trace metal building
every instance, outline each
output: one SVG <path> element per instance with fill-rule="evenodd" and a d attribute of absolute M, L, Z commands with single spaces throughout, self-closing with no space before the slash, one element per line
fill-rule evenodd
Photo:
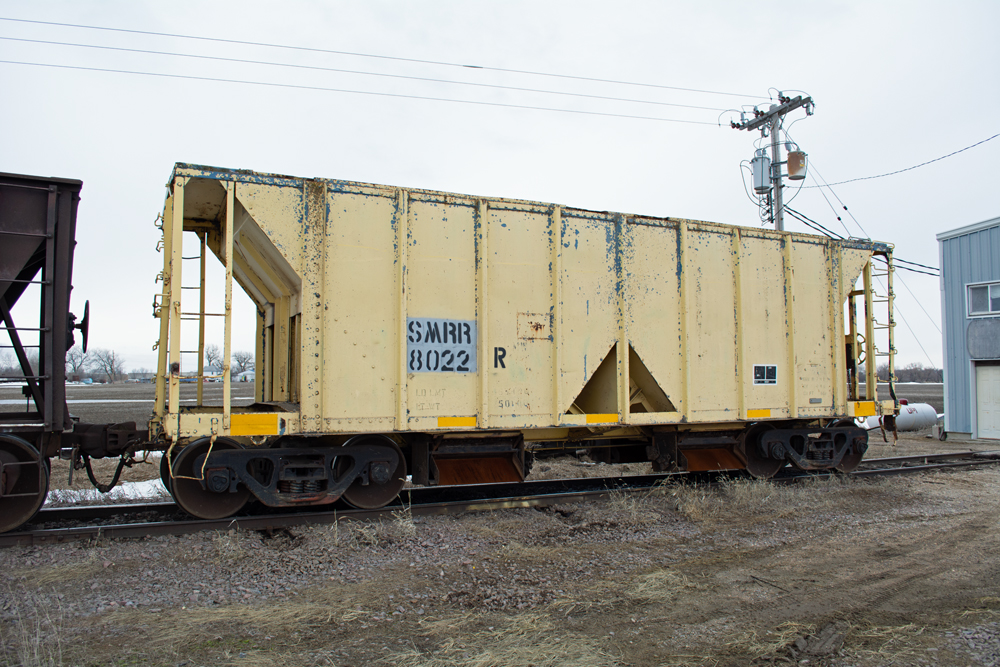
<path fill-rule="evenodd" d="M 977 438 L 1000 438 L 1000 217 L 938 234 L 940 256 L 943 324 L 945 427 L 947 432 Z"/>

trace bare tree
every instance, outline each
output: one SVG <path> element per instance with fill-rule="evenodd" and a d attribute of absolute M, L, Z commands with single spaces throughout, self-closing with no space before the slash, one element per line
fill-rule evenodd
<path fill-rule="evenodd" d="M 10 377 L 19 372 L 19 368 L 13 354 L 5 350 L 0 352 L 0 376 L 5 377 Z"/>
<path fill-rule="evenodd" d="M 211 370 L 222 371 L 222 353 L 218 345 L 212 344 L 205 347 L 205 357 L 206 367 Z"/>
<path fill-rule="evenodd" d="M 93 363 L 95 367 L 107 376 L 109 382 L 119 381 L 123 378 L 125 361 L 116 351 L 105 349 L 96 349 L 92 352 L 94 359 Z"/>
<path fill-rule="evenodd" d="M 943 373 L 942 369 L 931 367 L 925 367 L 922 363 L 914 362 L 896 369 L 896 377 L 899 382 L 943 382 Z"/>
<path fill-rule="evenodd" d="M 253 368 L 255 360 L 254 353 L 245 351 L 237 351 L 233 353 L 232 357 L 234 364 L 232 370 L 234 374 L 238 375 L 247 371 Z"/>
<path fill-rule="evenodd" d="M 72 375 L 81 374 L 85 372 L 89 366 L 93 363 L 92 352 L 89 351 L 85 353 L 79 345 L 71 348 L 67 353 L 66 358 L 67 372 Z"/>

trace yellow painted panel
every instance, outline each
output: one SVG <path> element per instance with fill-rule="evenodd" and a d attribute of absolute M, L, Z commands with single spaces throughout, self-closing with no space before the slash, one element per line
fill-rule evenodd
<path fill-rule="evenodd" d="M 816 239 L 809 242 L 795 242 L 792 247 L 792 258 L 794 278 L 794 325 L 797 387 L 796 392 L 797 407 L 802 415 L 819 416 L 829 413 L 828 409 L 818 408 L 811 401 L 819 399 L 818 405 L 832 406 L 833 400 L 831 317 L 830 299 L 840 297 L 832 294 L 833 279 L 827 257 L 828 245 Z M 838 334 L 835 339 L 842 342 L 843 336 Z"/>
<path fill-rule="evenodd" d="M 561 291 L 562 297 L 561 322 L 555 323 L 561 349 L 560 390 L 561 404 L 560 411 L 568 411 L 573 402 L 598 368 L 617 338 L 618 316 L 614 246 L 612 245 L 614 221 L 611 217 L 594 219 L 595 213 L 562 211 L 561 248 Z"/>
<path fill-rule="evenodd" d="M 475 212 L 473 200 L 459 200 L 453 203 L 412 199 L 408 207 L 408 244 L 406 248 L 406 316 L 410 318 L 446 319 L 470 322 L 476 320 Z M 444 372 L 410 372 L 406 379 L 407 409 L 410 417 L 464 414 L 476 414 L 478 410 L 478 373 Z"/>
<path fill-rule="evenodd" d="M 524 419 L 531 415 L 530 421 L 548 426 L 552 420 L 552 402 L 553 344 L 550 339 L 522 339 L 517 336 L 518 313 L 550 313 L 552 305 L 552 247 L 551 220 L 546 210 L 533 211 L 527 207 L 510 207 L 505 210 L 491 206 L 489 210 L 487 250 L 488 332 L 487 348 L 492 358 L 480 360 L 481 369 L 488 373 L 490 415 Z M 497 362 L 495 355 L 498 347 L 504 350 L 502 364 Z"/>
<path fill-rule="evenodd" d="M 740 309 L 744 356 L 740 364 L 746 406 L 770 406 L 769 410 L 787 410 L 789 399 L 789 365 L 793 362 L 788 358 L 787 335 L 786 298 L 784 286 L 782 246 L 778 235 L 771 232 L 744 233 L 741 242 L 740 268 L 742 305 Z M 776 384 L 754 384 L 754 365 L 776 365 Z"/>
<path fill-rule="evenodd" d="M 255 413 L 251 414 L 231 414 L 231 420 L 230 435 L 237 436 L 252 436 L 275 435 L 279 434 L 278 422 L 279 418 L 278 414 L 264 414 Z"/>
<path fill-rule="evenodd" d="M 463 427 L 476 427 L 478 418 L 474 417 L 437 417 L 437 426 L 440 428 L 447 428 L 452 427 L 456 428 Z"/>
<path fill-rule="evenodd" d="M 619 420 L 619 415 L 616 413 L 612 414 L 586 414 L 586 421 L 588 424 L 617 423 Z"/>
<path fill-rule="evenodd" d="M 691 368 L 690 413 L 697 420 L 717 419 L 720 410 L 738 409 L 738 391 L 734 379 L 736 371 L 736 335 L 734 269 L 731 236 L 716 229 L 693 227 L 689 228 L 684 264 L 685 280 L 690 281 L 691 309 L 687 316 L 688 360 Z"/>
<path fill-rule="evenodd" d="M 865 264 L 868 262 L 872 255 L 871 251 L 845 248 L 842 251 L 842 269 L 844 278 L 844 282 L 840 290 L 840 303 L 846 302 L 849 293 L 858 281 Z"/>
<path fill-rule="evenodd" d="M 751 409 L 747 411 L 747 419 L 763 419 L 771 417 L 771 409 Z"/>
<path fill-rule="evenodd" d="M 850 416 L 859 417 L 865 417 L 877 415 L 876 403 L 873 401 L 857 401 L 852 403 L 853 407 L 853 414 Z"/>
<path fill-rule="evenodd" d="M 626 285 L 626 314 L 628 337 L 631 345 L 656 382 L 677 409 L 682 411 L 683 375 L 683 361 L 681 355 L 680 299 L 678 287 L 677 252 L 677 225 L 658 227 L 643 225 L 628 225 L 624 262 L 629 279 Z M 635 423 L 635 418 L 644 413 L 630 413 L 629 421 Z M 649 248 L 656 248 L 656 252 L 649 252 Z"/>
<path fill-rule="evenodd" d="M 302 244 L 299 234 L 299 224 L 304 214 L 302 189 L 240 182 L 236 188 L 236 197 L 288 263 L 295 269 L 299 269 Z"/>
<path fill-rule="evenodd" d="M 393 218 L 396 206 L 394 193 L 387 191 L 338 191 L 331 188 L 328 195 L 329 217 L 327 222 L 326 273 L 323 289 L 325 335 L 323 409 L 325 418 L 382 418 L 395 416 L 398 347 L 397 302 Z M 304 350 L 306 360 L 314 355 L 312 351 Z M 304 291 L 311 291 L 316 286 L 305 286 Z"/>

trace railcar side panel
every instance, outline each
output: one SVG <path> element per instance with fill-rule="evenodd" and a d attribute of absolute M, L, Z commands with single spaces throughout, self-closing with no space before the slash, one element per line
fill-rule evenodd
<path fill-rule="evenodd" d="M 223 198 L 228 182 L 235 188 L 234 271 L 262 312 L 258 374 L 261 400 L 273 404 L 286 433 L 402 432 L 548 429 L 587 426 L 597 433 L 631 425 L 720 424 L 773 419 L 833 417 L 852 413 L 845 387 L 844 302 L 877 245 L 676 219 L 652 219 L 511 200 L 482 198 L 337 181 L 309 180 L 177 165 L 173 191 L 185 186 L 184 223 L 188 230 L 207 223 L 216 253 L 222 253 Z M 199 416 L 184 435 L 227 434 Z M 162 419 L 164 434 L 171 439 L 177 419 Z"/>

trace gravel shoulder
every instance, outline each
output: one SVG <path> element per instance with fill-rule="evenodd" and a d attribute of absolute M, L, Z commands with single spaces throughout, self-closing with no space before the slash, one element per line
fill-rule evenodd
<path fill-rule="evenodd" d="M 671 486 L 643 495 L 615 494 L 607 502 L 414 519 L 405 510 L 389 520 L 268 532 L 233 532 L 10 549 L 0 552 L 0 612 L 4 657 L 15 665 L 25 650 L 59 659 L 55 664 L 292 665 L 738 665 L 794 662 L 827 665 L 995 664 L 999 661 L 1000 565 L 997 560 L 1000 469 L 987 467 L 880 480 L 811 482 L 782 488 L 765 482 L 734 483 L 718 488 Z"/>
<path fill-rule="evenodd" d="M 529 666 L 812 664 L 832 667 L 890 665 L 1000 665 L 999 466 L 877 480 L 833 480 L 778 486 L 765 482 L 735 482 L 714 488 L 674 484 L 646 494 L 614 494 L 608 500 L 540 509 L 524 509 L 416 519 L 404 510 L 384 521 L 266 531 L 238 531 L 0 550 L 0 663 L 35 665 L 296 665 Z M 868 458 L 1000 447 L 997 442 L 940 442 L 924 433 L 906 434 L 896 443 L 882 443 L 873 431 Z M 536 461 L 533 478 L 644 473 L 649 467 L 591 465 L 566 457 Z M 159 476 L 154 461 L 125 471 L 131 482 Z M 53 460 L 53 488 L 66 488 L 67 463 Z M 110 479 L 115 461 L 95 461 L 98 479 Z M 117 386 L 86 397 L 123 398 Z M 73 488 L 90 487 L 79 470 Z M 80 403 L 81 408 L 103 410 L 106 403 Z"/>

